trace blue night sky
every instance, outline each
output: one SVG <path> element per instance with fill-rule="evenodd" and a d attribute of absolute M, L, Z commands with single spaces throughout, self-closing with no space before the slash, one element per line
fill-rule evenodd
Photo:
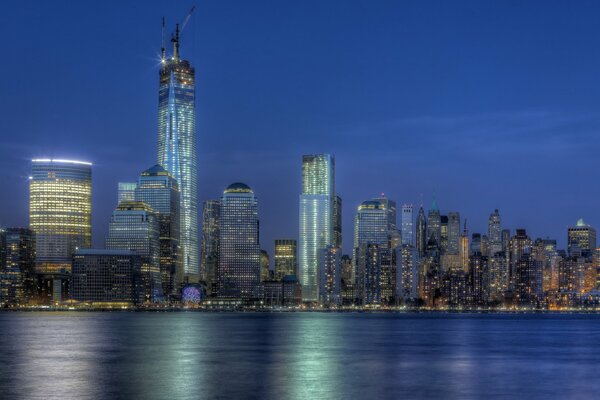
<path fill-rule="evenodd" d="M 259 199 L 262 247 L 272 253 L 274 237 L 297 237 L 302 154 L 328 152 L 336 155 L 336 188 L 344 203 L 344 248 L 350 251 L 353 219 L 357 204 L 382 192 L 399 203 L 429 204 L 434 192 L 442 212 L 457 211 L 468 218 L 470 231 L 486 231 L 488 214 L 498 207 L 505 228 L 525 227 L 532 237 L 550 236 L 565 245 L 566 227 L 581 217 L 596 227 L 600 227 L 600 186 L 596 184 L 597 156 L 600 150 L 600 23 L 600 2 L 584 1 L 444 1 L 201 1 L 183 35 L 181 53 L 196 67 L 200 201 L 219 197 L 226 186 L 237 180 L 251 185 Z M 132 181 L 156 160 L 158 63 L 161 41 L 160 20 L 164 14 L 169 28 L 184 18 L 193 3 L 156 1 L 122 2 L 13 1 L 2 4 L 0 32 L 3 36 L 0 102 L 0 226 L 27 226 L 29 158 L 44 156 L 93 161 L 93 240 L 97 247 L 103 244 L 119 181 Z"/>

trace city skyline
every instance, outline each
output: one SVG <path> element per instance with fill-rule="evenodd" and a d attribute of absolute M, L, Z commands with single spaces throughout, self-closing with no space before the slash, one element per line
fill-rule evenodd
<path fill-rule="evenodd" d="M 598 124 L 593 109 L 595 97 L 586 90 L 593 90 L 594 81 L 585 90 L 580 82 L 573 85 L 577 99 L 565 104 L 546 102 L 539 98 L 522 103 L 473 112 L 467 105 L 483 96 L 490 102 L 483 91 L 471 91 L 471 96 L 462 109 L 450 110 L 433 105 L 419 109 L 407 107 L 400 112 L 391 112 L 383 97 L 389 100 L 390 92 L 381 88 L 382 81 L 367 74 L 353 90 L 372 83 L 382 99 L 379 103 L 370 98 L 367 102 L 353 95 L 344 104 L 368 104 L 369 113 L 360 115 L 363 120 L 356 119 L 334 107 L 334 121 L 327 125 L 323 113 L 308 113 L 311 109 L 304 106 L 303 112 L 288 119 L 291 108 L 273 108 L 257 113 L 261 120 L 277 124 L 295 122 L 308 118 L 309 124 L 295 123 L 285 137 L 290 139 L 279 154 L 269 143 L 274 137 L 269 134 L 248 136 L 258 137 L 258 147 L 251 146 L 248 150 L 266 149 L 263 153 L 241 153 L 242 148 L 251 142 L 239 137 L 234 131 L 260 132 L 266 126 L 256 118 L 249 121 L 253 124 L 235 128 L 218 113 L 226 109 L 247 121 L 249 111 L 238 107 L 224 108 L 223 95 L 215 95 L 215 85 L 234 71 L 227 69 L 227 76 L 216 74 L 218 68 L 233 67 L 224 61 L 240 49 L 234 45 L 230 47 L 232 52 L 219 58 L 214 45 L 206 42 L 206 33 L 216 32 L 216 25 L 208 20 L 215 15 L 222 19 L 232 10 L 208 4 L 204 10 L 197 10 L 183 39 L 182 47 L 191 46 L 186 52 L 197 69 L 196 76 L 199 93 L 197 111 L 202 126 L 197 127 L 199 139 L 203 144 L 199 145 L 200 203 L 205 200 L 219 197 L 220 192 L 231 182 L 244 181 L 253 188 L 260 199 L 262 245 L 272 254 L 273 239 L 281 237 L 297 237 L 298 189 L 300 185 L 300 175 L 297 166 L 302 154 L 330 153 L 336 156 L 336 192 L 344 201 L 343 223 L 344 253 L 351 254 L 353 210 L 363 201 L 375 197 L 381 192 L 399 204 L 413 203 L 415 216 L 423 193 L 425 200 L 424 209 L 428 212 L 431 194 L 435 191 L 441 212 L 458 211 L 463 219 L 467 217 L 470 232 L 487 233 L 487 218 L 496 207 L 501 212 L 504 226 L 514 229 L 523 227 L 533 237 L 548 237 L 558 240 L 558 248 L 566 248 L 566 228 L 582 217 L 592 225 L 597 227 L 600 214 L 592 201 L 597 195 L 595 187 L 577 179 L 571 186 L 572 193 L 559 187 L 572 182 L 568 179 L 579 168 L 589 169 L 590 153 L 599 147 L 593 133 Z M 129 86 L 111 87 L 111 92 L 116 98 L 142 104 L 125 120 L 103 121 L 103 113 L 97 112 L 98 106 L 104 95 L 96 82 L 89 82 L 89 102 L 78 102 L 75 109 L 78 115 L 62 116 L 59 123 L 53 115 L 53 106 L 38 103 L 47 97 L 37 88 L 32 88 L 38 95 L 36 116 L 42 123 L 25 121 L 24 126 L 7 125 L 14 135 L 3 135 L 0 175 L 9 193 L 0 200 L 3 209 L 9 211 L 0 213 L 0 226 L 27 226 L 27 179 L 30 159 L 42 156 L 83 159 L 94 162 L 93 227 L 93 246 L 99 248 L 108 230 L 108 220 L 115 204 L 117 182 L 134 180 L 146 167 L 155 163 L 152 157 L 156 128 L 156 73 L 159 67 L 153 57 L 160 51 L 160 15 L 165 12 L 164 8 L 152 3 L 141 15 L 139 22 L 147 48 L 142 47 L 133 51 L 130 46 L 114 48 L 115 57 L 127 65 L 131 59 L 133 71 L 141 71 Z M 513 134 L 521 132 L 526 139 L 521 146 L 513 143 L 509 152 L 503 138 L 502 157 L 491 155 L 489 148 L 465 146 L 465 139 L 472 139 L 478 123 L 482 126 L 489 125 L 482 137 L 497 144 L 499 132 L 505 129 Z M 451 149 L 458 157 L 447 156 L 452 167 L 447 174 L 440 172 L 445 167 L 440 164 L 430 171 L 412 156 L 440 150 L 440 142 L 447 143 L 440 132 L 450 130 L 457 138 Z M 42 17 L 52 19 L 56 12 L 43 6 L 32 13 L 33 20 L 40 23 L 33 28 L 34 34 L 48 30 L 48 40 L 62 37 L 68 31 L 68 24 L 60 25 L 61 17 L 57 17 L 51 26 Z M 350 143 L 378 135 L 366 135 L 360 130 L 379 132 L 397 145 L 394 157 L 388 150 L 368 145 L 364 148 Z M 321 46 L 317 55 L 307 49 L 314 39 L 310 37 L 305 41 L 297 39 L 295 43 L 307 55 L 325 57 L 326 65 L 350 73 L 359 73 L 351 64 L 341 65 L 325 54 Z M 89 63 L 92 59 L 87 49 L 66 49 L 57 42 L 48 47 L 56 54 L 58 64 L 79 54 Z M 491 39 L 495 49 L 510 51 L 506 42 L 500 41 L 499 35 L 505 31 L 493 23 L 494 30 L 483 29 L 484 36 Z M 581 7 L 565 24 L 572 20 L 583 21 L 578 30 L 571 31 L 570 38 L 579 38 L 584 30 L 590 29 L 583 14 L 592 12 Z M 14 71 L 20 83 L 26 75 L 33 85 L 49 73 L 38 67 L 37 74 L 28 73 L 29 65 Z M 386 171 L 381 178 L 367 179 L 368 175 L 356 167 L 361 163 L 380 165 Z M 417 14 L 419 6 L 407 5 L 405 9 L 385 5 L 369 12 L 380 18 L 384 10 Z M 310 4 L 317 11 L 315 29 L 319 32 L 325 29 L 323 18 L 333 6 Z M 234 15 L 235 19 L 253 26 L 260 21 L 270 21 L 275 17 L 272 13 L 260 18 L 256 12 L 246 16 Z M 88 66 L 102 78 L 104 73 L 116 74 L 120 66 L 100 63 Z M 98 142 L 96 123 L 105 131 L 108 138 L 119 138 L 119 146 L 107 146 Z M 277 92 L 272 88 L 259 98 L 267 104 L 274 100 L 291 99 L 290 95 Z M 171 26 L 186 15 L 187 7 L 168 10 L 167 24 Z M 547 55 L 538 37 L 525 36 L 534 44 L 534 54 L 547 61 L 553 58 Z M 259 51 L 254 58 L 248 57 L 255 70 L 259 65 L 269 67 L 274 62 Z M 72 96 L 80 96 L 85 87 L 75 84 L 64 88 L 67 97 L 57 103 L 69 102 Z M 253 86 L 241 85 L 237 79 L 238 87 L 225 86 L 229 94 L 237 93 L 242 99 L 249 98 L 248 90 Z M 118 22 L 113 28 L 116 35 L 126 31 L 126 41 L 139 40 L 139 35 L 125 28 L 125 23 Z M 295 8 L 284 13 L 287 20 L 306 19 L 307 9 Z M 492 11 L 507 12 L 501 5 L 481 7 L 482 16 L 488 19 Z M 552 9 L 537 24 L 543 31 L 551 27 Z M 477 42 L 461 36 L 469 54 L 479 48 Z M 398 49 L 383 36 L 375 34 L 371 39 L 381 41 L 383 48 Z M 410 128 L 429 139 L 424 142 L 403 134 Z M 108 46 L 113 36 L 99 36 L 90 43 Z M 586 46 L 573 44 L 573 49 L 563 51 L 581 57 Z M 468 85 L 470 75 L 453 72 L 461 78 L 451 81 Z M 284 53 L 280 61 L 288 72 L 297 72 L 291 68 Z M 470 72 L 475 66 L 490 67 L 475 61 L 471 64 L 460 64 Z M 92 18 L 109 19 L 114 15 L 109 11 L 104 11 Z M 81 75 L 75 72 L 69 76 L 73 83 L 84 82 Z M 449 51 L 456 43 L 444 42 L 437 50 Z M 515 182 L 514 173 L 522 169 L 531 173 L 531 179 L 524 173 Z M 19 110 L 4 102 L 6 112 L 19 115 Z M 325 82 L 332 74 L 319 77 L 311 75 L 313 82 Z M 491 170 L 487 157 L 505 167 Z M 328 87 L 314 93 L 318 97 L 328 98 Z M 134 6 L 126 6 L 123 11 L 127 16 L 138 10 Z M 23 45 L 21 37 L 9 43 L 9 51 L 16 45 Z M 353 3 L 348 13 L 356 15 L 360 3 Z M 532 11 L 524 7 L 517 9 L 517 17 Z M 405 79 L 388 80 L 396 89 Z M 480 150 L 474 159 L 484 158 L 475 164 L 469 151 Z M 414 168 L 401 161 L 399 165 L 394 160 L 412 159 Z M 82 28 L 80 40 L 90 40 L 89 34 Z M 341 76 L 333 81 L 337 84 L 351 84 Z M 379 121 L 376 117 L 379 109 L 389 109 Z M 507 184 L 514 185 L 514 192 L 502 193 Z M 540 169 L 544 177 L 539 184 L 534 176 Z M 513 23 L 522 29 L 527 28 L 518 17 Z M 384 18 L 381 27 L 396 29 Z M 551 134 L 552 140 L 542 141 L 544 131 Z M 499 71 L 493 69 L 494 77 L 508 78 Z M 397 128 L 391 129 L 392 115 L 396 117 Z M 407 29 L 416 34 L 421 32 L 410 24 Z M 546 73 L 558 75 L 561 69 L 551 69 Z M 487 167 L 487 176 L 474 170 Z M 32 11 L 26 7 L 21 10 L 8 10 L 16 13 Z M 345 61 L 344 44 L 338 55 Z M 423 126 L 431 127 L 428 135 L 423 135 Z M 415 90 L 402 93 L 408 100 Z M 34 49 L 37 44 L 25 44 L 25 49 Z M 415 50 L 403 41 L 400 47 Z M 16 90 L 10 82 L 6 93 Z M 452 11 L 460 17 L 461 6 Z M 567 162 L 573 157 L 578 157 L 578 163 Z M 322 135 L 329 127 L 334 133 Z M 407 99 L 394 98 L 404 105 Z M 370 22 L 364 22 L 364 29 L 372 26 Z M 284 33 L 290 33 L 280 26 L 275 26 Z M 550 95 L 563 93 L 557 88 Z M 451 161 L 463 156 L 464 162 Z M 489 93 L 499 94 L 498 87 Z M 577 139 L 570 141 L 567 132 Z M 420 170 L 418 174 L 402 172 Z M 81 12 L 80 5 L 72 12 Z M 503 100 L 515 99 L 514 94 Z M 342 23 L 338 21 L 331 21 L 336 26 Z M 228 38 L 219 38 L 229 44 Z M 572 108 L 579 110 L 571 115 Z M 303 89 L 298 94 L 308 94 Z M 331 40 L 336 36 L 324 36 Z M 594 62 L 588 64 L 593 70 Z M 457 92 L 450 90 L 448 96 Z M 374 70 L 366 67 L 365 72 Z"/>

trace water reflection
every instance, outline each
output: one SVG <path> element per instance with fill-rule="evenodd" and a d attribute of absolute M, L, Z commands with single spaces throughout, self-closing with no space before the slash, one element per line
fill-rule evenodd
<path fill-rule="evenodd" d="M 0 313 L 0 398 L 14 399 L 47 398 L 105 399 L 122 398 L 158 399 L 210 399 L 251 398 L 261 399 L 448 398 L 594 398 L 600 388 L 594 372 L 600 361 L 600 316 L 392 314 L 345 314 L 293 313 L 289 314 L 179 313 L 124 313 Z"/>

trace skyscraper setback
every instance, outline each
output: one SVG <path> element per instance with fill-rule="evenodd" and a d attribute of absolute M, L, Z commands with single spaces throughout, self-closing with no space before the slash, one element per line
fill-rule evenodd
<path fill-rule="evenodd" d="M 197 280 L 199 272 L 199 252 L 197 194 L 197 165 L 195 119 L 195 72 L 189 61 L 181 59 L 179 54 L 180 32 L 178 26 L 175 34 L 171 40 L 174 44 L 172 57 L 167 58 L 163 46 L 159 85 L 158 138 L 158 163 L 170 173 L 178 182 L 181 195 L 180 220 L 180 238 L 184 280 L 189 281 Z"/>

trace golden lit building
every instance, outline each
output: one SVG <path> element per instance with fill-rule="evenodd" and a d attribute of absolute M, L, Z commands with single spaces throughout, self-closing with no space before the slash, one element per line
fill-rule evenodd
<path fill-rule="evenodd" d="M 36 273 L 42 276 L 42 292 L 47 290 L 48 296 L 57 301 L 62 299 L 62 288 L 64 284 L 64 275 L 71 272 L 72 258 L 74 251 L 78 248 L 91 248 L 91 163 L 72 160 L 50 159 L 33 159 L 32 164 L 32 173 L 30 177 L 30 203 L 29 207 L 30 229 L 36 234 Z"/>

